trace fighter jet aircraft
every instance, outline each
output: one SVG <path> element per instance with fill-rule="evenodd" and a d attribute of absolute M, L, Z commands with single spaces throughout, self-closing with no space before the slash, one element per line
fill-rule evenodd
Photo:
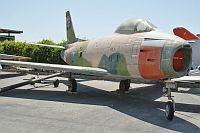
<path fill-rule="evenodd" d="M 67 38 L 70 44 L 65 47 L 56 47 L 64 49 L 61 53 L 61 58 L 65 61 L 67 65 L 61 65 L 40 63 L 26 62 L 14 61 L 0 60 L 0 64 L 43 69 L 61 71 L 67 75 L 69 82 L 68 91 L 75 92 L 77 91 L 77 83 L 75 78 L 78 74 L 82 78 L 96 78 L 104 80 L 116 81 L 116 80 L 120 81 L 119 86 L 119 90 L 123 92 L 129 90 L 131 79 L 160 80 L 170 79 L 186 75 L 191 67 L 192 50 L 189 44 L 183 39 L 174 35 L 163 32 L 147 20 L 139 19 L 131 19 L 124 22 L 116 29 L 114 33 L 108 36 L 92 40 L 81 40 L 76 38 L 69 11 L 66 13 L 67 27 Z M 174 115 L 175 108 L 174 107 L 174 101 L 171 97 L 171 93 L 166 93 L 169 100 L 166 104 L 166 116 L 168 120 L 172 120 Z"/>

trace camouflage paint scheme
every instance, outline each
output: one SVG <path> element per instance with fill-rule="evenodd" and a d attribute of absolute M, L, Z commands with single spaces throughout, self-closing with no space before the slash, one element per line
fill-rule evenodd
<path fill-rule="evenodd" d="M 120 25 L 117 29 L 112 35 L 98 39 L 93 40 L 89 41 L 76 42 L 69 45 L 67 50 L 63 51 L 62 57 L 66 63 L 72 65 L 100 68 L 107 70 L 110 74 L 118 76 L 124 76 L 128 79 L 135 78 L 154 79 L 164 79 L 172 77 L 179 77 L 187 74 L 188 70 L 191 65 L 191 48 L 187 45 L 186 41 L 174 35 L 168 34 L 163 32 L 159 30 L 149 22 L 145 20 L 137 19 L 139 20 L 131 20 L 127 21 Z M 184 55 L 177 54 L 180 58 L 175 56 L 177 51 L 181 51 Z M 174 67 L 179 67 L 181 66 L 180 70 L 176 71 Z M 178 61 L 181 60 L 182 62 Z"/>

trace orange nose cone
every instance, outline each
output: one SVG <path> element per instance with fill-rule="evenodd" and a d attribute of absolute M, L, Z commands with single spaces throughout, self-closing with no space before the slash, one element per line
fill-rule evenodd
<path fill-rule="evenodd" d="M 179 50 L 174 54 L 173 61 L 173 67 L 176 72 L 178 72 L 182 70 L 183 68 L 184 70 L 184 66 L 185 62 L 183 61 L 185 61 L 184 57 L 185 59 L 184 52 L 183 50 Z"/>

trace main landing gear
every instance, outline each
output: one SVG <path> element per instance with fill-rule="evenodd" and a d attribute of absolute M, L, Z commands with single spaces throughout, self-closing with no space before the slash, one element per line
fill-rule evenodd
<path fill-rule="evenodd" d="M 66 90 L 66 92 L 71 93 L 77 93 L 77 83 L 76 79 L 73 78 L 71 73 L 69 73 L 68 81 L 68 85 L 66 86 L 68 86 L 68 90 Z"/>
<path fill-rule="evenodd" d="M 69 73 L 68 82 L 67 87 L 68 85 L 68 90 L 66 90 L 66 92 L 71 93 L 76 93 L 77 91 L 77 83 L 75 79 L 73 77 L 72 79 L 71 73 Z M 55 88 L 59 86 L 59 81 L 57 78 L 53 83 L 53 84 Z"/>
<path fill-rule="evenodd" d="M 172 85 L 175 86 L 172 84 L 166 83 L 166 87 L 163 87 L 163 91 L 165 94 L 165 95 L 168 99 L 167 103 L 166 101 L 165 110 L 165 114 L 166 118 L 170 121 L 172 121 L 174 117 L 175 107 L 175 102 L 173 98 L 172 99 L 173 95 L 172 97 L 171 92 L 170 86 Z"/>
<path fill-rule="evenodd" d="M 77 83 L 75 79 L 73 78 L 69 78 L 68 81 L 68 88 L 67 92 L 74 93 L 78 92 L 77 91 Z"/>
<path fill-rule="evenodd" d="M 75 79 L 73 78 L 69 78 L 68 80 L 68 84 L 67 87 L 68 85 L 68 90 L 65 91 L 71 93 L 76 93 L 77 91 L 77 83 Z M 53 83 L 55 88 L 59 86 L 59 81 L 57 78 Z"/>
<path fill-rule="evenodd" d="M 132 82 L 128 79 L 129 80 L 121 80 L 119 86 L 119 90 L 118 88 L 117 92 L 122 93 L 127 93 L 128 92 L 130 87 L 130 82 Z"/>
<path fill-rule="evenodd" d="M 59 85 L 59 79 L 56 79 L 53 83 L 55 88 L 57 88 Z"/>

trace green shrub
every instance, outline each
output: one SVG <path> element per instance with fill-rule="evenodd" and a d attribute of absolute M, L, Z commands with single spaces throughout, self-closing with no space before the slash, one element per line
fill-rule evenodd
<path fill-rule="evenodd" d="M 1 42 L 0 43 L 0 52 L 1 54 L 5 54 L 21 56 L 31 57 L 33 59 L 29 60 L 33 62 L 43 63 L 60 64 L 65 64 L 63 60 L 60 58 L 60 54 L 62 50 L 62 49 L 46 47 L 42 46 L 38 46 L 29 44 L 25 42 L 6 41 L 5 41 Z M 63 46 L 68 44 L 67 41 L 63 41 L 60 43 L 56 43 L 50 40 L 43 40 L 38 42 L 38 43 L 43 44 L 56 45 Z"/>

